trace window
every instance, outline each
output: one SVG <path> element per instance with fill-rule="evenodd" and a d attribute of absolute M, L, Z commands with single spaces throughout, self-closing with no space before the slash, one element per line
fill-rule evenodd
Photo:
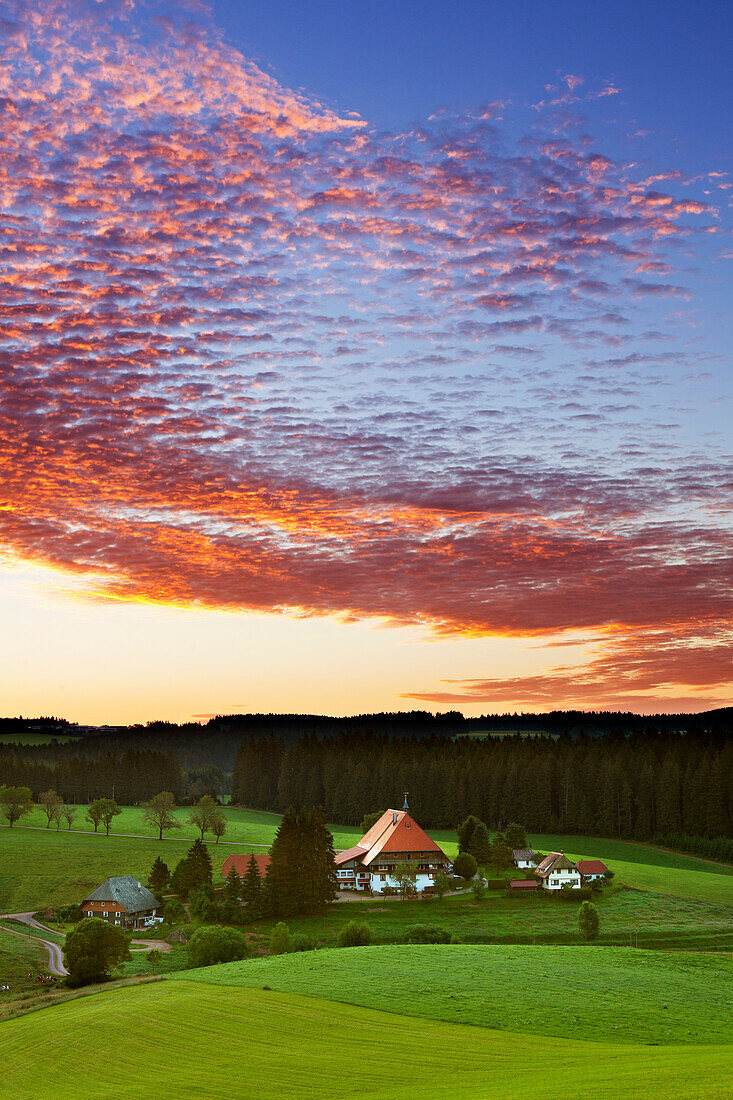
<path fill-rule="evenodd" d="M 380 877 L 380 881 L 384 882 L 385 880 L 386 882 L 386 876 L 385 874 L 381 874 Z"/>

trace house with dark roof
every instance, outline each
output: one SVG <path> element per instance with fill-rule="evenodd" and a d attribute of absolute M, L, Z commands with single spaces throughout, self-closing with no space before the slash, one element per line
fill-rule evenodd
<path fill-rule="evenodd" d="M 162 908 L 160 901 L 144 886 L 132 876 L 109 878 L 79 905 L 84 916 L 100 918 L 123 928 L 143 928 L 151 917 L 158 916 Z"/>
<path fill-rule="evenodd" d="M 537 858 L 534 852 L 530 847 L 523 849 L 513 849 L 513 858 L 514 866 L 518 869 L 531 869 L 537 866 Z"/>
<path fill-rule="evenodd" d="M 406 804 L 402 811 L 387 809 L 355 846 L 336 855 L 337 881 L 340 889 L 352 889 L 381 893 L 387 888 L 395 888 L 399 885 L 392 875 L 397 864 L 408 861 L 415 864 L 417 892 L 431 891 L 436 874 L 449 872 L 451 862 L 439 847 L 412 818 Z"/>
<path fill-rule="evenodd" d="M 542 887 L 547 890 L 559 890 L 565 887 L 580 888 L 582 884 L 581 874 L 576 865 L 563 853 L 551 852 L 535 867 L 535 873 L 540 880 Z"/>
<path fill-rule="evenodd" d="M 576 866 L 581 875 L 583 883 L 591 882 L 597 879 L 603 879 L 608 873 L 608 869 L 602 860 L 578 860 Z"/>

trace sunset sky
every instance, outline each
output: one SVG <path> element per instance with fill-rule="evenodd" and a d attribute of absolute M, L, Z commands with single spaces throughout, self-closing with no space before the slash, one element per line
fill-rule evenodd
<path fill-rule="evenodd" d="M 466 714 L 568 707 L 658 711 L 701 710 L 733 701 L 731 495 L 732 147 L 731 5 L 727 3 L 544 3 L 314 1 L 0 0 L 0 712 L 112 723 L 246 711 L 462 710 Z"/>

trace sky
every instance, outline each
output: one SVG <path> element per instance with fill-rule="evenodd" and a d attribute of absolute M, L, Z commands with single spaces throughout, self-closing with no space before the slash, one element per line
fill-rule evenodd
<path fill-rule="evenodd" d="M 87 0 L 0 1 L 0 712 L 100 723 L 199 718 L 238 711 L 347 713 L 420 708 L 478 714 L 563 708 L 695 712 L 731 703 L 731 195 L 731 8 L 725 3 L 404 3 Z"/>

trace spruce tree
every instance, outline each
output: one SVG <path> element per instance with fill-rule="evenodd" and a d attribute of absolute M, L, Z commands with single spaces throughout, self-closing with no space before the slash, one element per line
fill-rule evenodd
<path fill-rule="evenodd" d="M 171 875 L 168 866 L 160 857 L 156 857 L 148 879 L 148 884 L 152 892 L 159 898 L 169 884 L 171 879 Z"/>
<path fill-rule="evenodd" d="M 458 835 L 458 841 L 459 853 L 466 851 L 471 851 L 471 841 L 476 827 L 479 823 L 478 818 L 473 815 L 469 815 L 458 827 L 457 831 Z"/>
<path fill-rule="evenodd" d="M 248 862 L 245 874 L 241 884 L 241 896 L 246 906 L 246 911 L 248 919 L 255 919 L 262 915 L 263 904 L 263 882 L 255 857 L 251 856 Z"/>
<path fill-rule="evenodd" d="M 233 863 L 225 879 L 223 917 L 230 923 L 237 923 L 241 920 L 242 912 L 240 905 L 240 900 L 242 896 L 243 883 Z"/>
<path fill-rule="evenodd" d="M 283 815 L 271 848 L 271 858 L 267 871 L 266 882 L 268 897 L 273 913 L 279 916 L 293 916 L 299 911 L 298 883 L 299 875 L 298 863 L 299 855 L 299 830 L 297 816 L 294 809 L 291 805 Z"/>

